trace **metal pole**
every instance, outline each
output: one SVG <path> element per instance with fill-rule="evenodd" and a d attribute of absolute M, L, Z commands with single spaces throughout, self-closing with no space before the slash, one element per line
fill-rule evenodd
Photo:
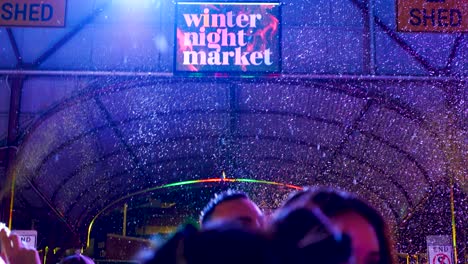
<path fill-rule="evenodd" d="M 458 119 L 456 114 L 456 107 L 462 97 L 463 86 L 458 87 L 451 87 L 447 102 L 449 107 L 448 114 L 448 124 L 446 125 L 447 145 L 448 149 L 446 149 L 446 158 L 448 161 L 449 169 L 450 201 L 451 221 L 452 239 L 454 258 L 454 263 L 458 263 L 458 249 L 457 244 L 456 223 L 455 200 L 455 192 L 454 188 L 455 182 L 455 177 L 459 178 L 461 179 L 466 171 L 466 165 L 465 167 L 461 147 L 463 143 L 460 136 L 457 132 Z"/>
<path fill-rule="evenodd" d="M 371 75 L 375 75 L 376 73 L 375 69 L 376 65 L 375 58 L 375 36 L 374 15 L 374 1 L 372 0 L 368 0 L 369 26 L 369 54 L 369 70 Z"/>
<path fill-rule="evenodd" d="M 366 74 L 375 75 L 375 41 L 374 30 L 375 32 L 374 21 L 373 0 L 367 0 L 366 7 L 361 9 L 363 17 L 364 22 L 363 37 L 363 72 Z"/>
<path fill-rule="evenodd" d="M 11 86 L 10 103 L 9 110 L 8 129 L 7 142 L 8 150 L 6 166 L 7 178 L 6 183 L 9 184 L 10 190 L 9 195 L 3 199 L 2 203 L 4 208 L 3 215 L 4 219 L 8 217 L 8 226 L 11 230 L 12 226 L 13 212 L 14 203 L 15 185 L 16 176 L 14 172 L 13 166 L 16 156 L 17 148 L 15 148 L 17 144 L 17 140 L 19 133 L 19 128 L 20 106 L 22 89 L 25 76 L 17 76 L 11 79 Z"/>
<path fill-rule="evenodd" d="M 46 264 L 47 262 L 47 256 L 49 249 L 49 248 L 47 245 L 44 250 L 44 252 L 43 263 Z"/>
<path fill-rule="evenodd" d="M 127 219 L 127 215 L 128 205 L 129 204 L 125 203 L 123 209 L 123 228 L 122 235 L 125 236 L 126 236 Z"/>
<path fill-rule="evenodd" d="M 13 213 L 14 204 L 15 186 L 16 180 L 16 176 L 13 176 L 11 183 L 10 199 L 9 208 L 8 225 L 8 227 L 11 231 L 12 227 Z"/>
<path fill-rule="evenodd" d="M 451 217 L 452 237 L 453 244 L 454 258 L 454 263 L 458 263 L 457 245 L 456 232 L 456 221 L 455 214 L 454 187 L 454 177 L 453 173 L 450 173 L 450 199 Z"/>
<path fill-rule="evenodd" d="M 172 72 L 145 72 L 123 71 L 62 71 L 40 70 L 19 70 L 14 69 L 10 70 L 0 70 L 0 75 L 10 75 L 52 76 L 103 76 L 126 77 L 175 77 Z M 371 75 L 350 75 L 342 74 L 344 75 L 332 74 L 281 74 L 280 77 L 287 78 L 318 79 L 349 80 L 358 80 L 365 81 L 369 80 L 394 81 L 463 81 L 463 77 L 453 76 L 408 76 L 404 75 L 400 76 L 390 75 L 381 75 L 377 76 Z"/>

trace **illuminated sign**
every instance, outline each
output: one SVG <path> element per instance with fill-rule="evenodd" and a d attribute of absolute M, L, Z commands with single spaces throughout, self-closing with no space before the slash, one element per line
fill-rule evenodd
<path fill-rule="evenodd" d="M 280 58 L 280 3 L 261 3 L 193 2 L 177 2 L 174 66 L 175 72 L 182 73 L 198 72 L 207 73 L 277 73 L 281 71 Z"/>
<path fill-rule="evenodd" d="M 398 31 L 407 32 L 444 32 L 448 33 L 453 32 L 468 32 L 468 7 L 467 0 L 397 0 L 397 27 Z"/>
<path fill-rule="evenodd" d="M 2 0 L 0 3 L 0 26 L 38 27 L 65 27 L 65 22 L 66 0 Z"/>

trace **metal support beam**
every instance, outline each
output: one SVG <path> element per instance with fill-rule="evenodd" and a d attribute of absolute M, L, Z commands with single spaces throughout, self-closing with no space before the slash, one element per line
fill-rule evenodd
<path fill-rule="evenodd" d="M 123 207 L 123 222 L 122 231 L 122 235 L 125 237 L 127 233 L 127 215 L 128 207 L 128 203 L 125 203 Z"/>
<path fill-rule="evenodd" d="M 402 48 L 418 62 L 432 75 L 438 75 L 441 71 L 435 67 L 428 61 L 423 57 L 408 44 L 393 30 L 388 26 L 376 15 L 374 15 L 373 18 L 371 17 L 378 26 L 393 40 Z M 363 3 L 357 0 L 349 0 L 361 10 L 363 14 L 369 14 L 369 8 Z"/>
<path fill-rule="evenodd" d="M 366 74 L 375 75 L 376 71 L 375 54 L 375 29 L 373 20 L 374 14 L 374 0 L 367 0 L 367 10 L 363 9 L 362 13 L 364 20 L 364 27 L 363 36 L 364 40 L 363 44 L 364 48 L 363 53 L 363 72 Z"/>
<path fill-rule="evenodd" d="M 320 171 L 317 175 L 317 180 L 321 180 L 328 175 L 329 175 L 332 170 L 335 161 L 337 156 L 342 152 L 345 146 L 349 143 L 351 135 L 358 130 L 359 123 L 360 123 L 373 104 L 373 100 L 367 100 L 365 104 L 356 118 L 351 125 L 345 128 L 345 135 L 341 141 L 335 149 L 333 149 L 331 154 L 326 161 L 321 162 L 323 165 Z"/>
<path fill-rule="evenodd" d="M 230 136 L 234 137 L 238 135 L 239 110 L 239 91 L 240 87 L 236 84 L 232 84 L 229 88 L 229 116 L 230 120 L 229 125 L 229 130 Z"/>
<path fill-rule="evenodd" d="M 133 163 L 135 167 L 137 172 L 139 173 L 140 179 L 144 179 L 146 174 L 137 155 L 133 149 L 128 143 L 125 139 L 125 136 L 119 128 L 118 123 L 114 121 L 111 114 L 107 109 L 101 100 L 97 97 L 95 97 L 94 101 L 103 115 L 108 124 L 108 127 L 110 127 L 117 138 L 127 152 Z"/>
<path fill-rule="evenodd" d="M 25 76 L 16 76 L 11 79 L 11 85 L 10 104 L 8 126 L 7 144 L 8 148 L 7 163 L 7 182 L 10 186 L 10 192 L 1 202 L 1 220 L 5 222 L 8 220 L 8 225 L 11 230 L 12 227 L 13 215 L 15 188 L 16 177 L 13 166 L 15 162 L 19 135 L 20 117 L 21 97 Z M 76 234 L 75 230 L 69 224 L 60 212 L 55 209 L 55 208 L 36 187 L 30 182 L 31 186 L 34 190 L 52 210 L 67 226 L 74 234 Z"/>
<path fill-rule="evenodd" d="M 465 179 L 468 172 L 466 165 L 466 160 L 462 148 L 464 143 L 462 132 L 461 134 L 457 128 L 459 121 L 456 113 L 458 112 L 457 107 L 459 104 L 459 100 L 462 100 L 462 91 L 456 87 L 451 87 L 451 91 L 447 99 L 447 105 L 449 109 L 447 115 L 446 136 L 447 140 L 446 151 L 447 168 L 449 181 L 450 193 L 450 203 L 451 221 L 450 223 L 452 231 L 452 242 L 454 257 L 454 263 L 458 263 L 458 253 L 459 251 L 458 246 L 460 246 L 464 243 L 457 243 L 457 223 L 456 214 L 457 210 L 464 210 L 463 208 L 459 209 L 460 205 L 455 205 L 455 198 L 454 194 L 455 182 L 456 179 Z M 459 181 L 463 184 L 463 180 Z"/>
<path fill-rule="evenodd" d="M 58 210 L 54 204 L 46 197 L 40 189 L 38 189 L 36 185 L 28 178 L 29 179 L 26 179 L 31 187 L 34 191 L 41 199 L 52 211 L 58 218 L 59 220 L 63 222 L 66 226 L 74 235 L 78 236 L 75 226 L 71 225 L 62 212 Z"/>
<path fill-rule="evenodd" d="M 295 80 L 299 79 L 304 80 L 331 80 L 354 81 L 436 81 L 463 81 L 465 78 L 458 76 L 420 76 L 398 75 L 380 75 L 376 76 L 372 75 L 358 75 L 336 74 L 281 74 L 280 79 L 286 79 Z M 46 76 L 58 76 L 62 77 L 71 76 L 94 77 L 102 76 L 111 77 L 134 77 L 157 78 L 176 78 L 172 72 L 146 72 L 124 71 L 90 71 L 72 70 L 68 71 L 52 70 L 20 70 L 0 69 L 0 75 L 9 75 Z M 273 77 L 259 77 L 258 80 L 278 79 L 278 75 Z M 236 78 L 232 77 L 231 80 Z"/>
<path fill-rule="evenodd" d="M 7 168 L 7 176 L 6 183 L 10 185 L 11 183 L 10 193 L 0 201 L 1 208 L 0 213 L 0 220 L 4 221 L 8 220 L 10 229 L 12 224 L 13 213 L 15 182 L 15 175 L 12 168 L 16 157 L 16 149 L 10 147 L 16 147 L 19 134 L 19 121 L 21 96 L 24 79 L 26 78 L 27 74 L 13 74 L 11 88 L 10 105 L 8 127 L 7 146 L 9 147 L 6 160 Z M 49 49 L 47 50 L 31 64 L 25 65 L 23 62 L 18 46 L 11 29 L 7 27 L 7 33 L 14 53 L 17 60 L 16 71 L 21 71 L 22 68 L 26 66 L 33 69 L 37 67 L 55 53 L 73 37 L 83 29 L 86 25 L 91 23 L 104 9 L 112 1 L 108 1 L 100 8 L 95 9 L 95 10 L 75 27 L 59 40 Z M 72 232 L 76 232 L 74 229 L 66 220 L 54 207 L 36 188 L 32 182 L 30 181 L 31 186 L 38 194 L 49 206 L 67 226 Z"/>
<path fill-rule="evenodd" d="M 94 21 L 95 18 L 104 11 L 104 10 L 111 1 L 107 1 L 102 7 L 96 9 L 89 15 L 85 18 L 77 25 L 67 33 L 53 45 L 35 60 L 29 67 L 32 68 L 36 68 L 38 67 L 51 56 L 54 54 L 71 39 L 83 29 L 87 25 Z"/>
<path fill-rule="evenodd" d="M 224 162 L 222 170 L 227 172 L 228 176 L 232 176 L 232 173 L 235 173 L 238 167 L 238 165 L 234 155 L 237 151 L 233 149 L 235 146 L 234 141 L 238 134 L 239 110 L 239 101 L 238 96 L 239 86 L 235 84 L 231 84 L 228 89 L 229 117 L 229 124 L 228 129 L 223 142 L 221 144 L 221 148 L 223 151 Z M 222 174 L 221 170 L 219 173 Z"/>
<path fill-rule="evenodd" d="M 16 67 L 17 69 L 22 67 L 23 64 L 22 57 L 19 50 L 16 40 L 12 31 L 11 28 L 7 28 L 6 30 L 13 50 L 16 58 L 17 59 L 17 63 Z"/>
<path fill-rule="evenodd" d="M 5 222 L 8 220 L 9 226 L 11 229 L 14 196 L 15 176 L 13 171 L 13 167 L 16 157 L 17 140 L 19 135 L 19 127 L 20 109 L 21 97 L 24 79 L 24 76 L 17 76 L 11 79 L 10 88 L 11 86 L 9 114 L 8 120 L 7 143 L 8 149 L 6 157 L 6 185 L 10 185 L 10 191 L 8 195 L 2 199 L 1 204 L 2 209 L 1 216 L 1 220 Z"/>
<path fill-rule="evenodd" d="M 454 41 L 453 45 L 446 64 L 444 71 L 446 74 L 447 75 L 451 75 L 452 73 L 451 74 L 453 64 L 453 60 L 455 59 L 458 49 L 462 42 L 464 34 L 463 33 L 459 33 Z"/>

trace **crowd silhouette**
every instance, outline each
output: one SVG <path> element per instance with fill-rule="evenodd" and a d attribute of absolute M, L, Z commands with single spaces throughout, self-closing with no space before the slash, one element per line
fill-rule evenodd
<path fill-rule="evenodd" d="M 350 193 L 327 187 L 304 188 L 305 189 L 291 194 L 278 209 L 268 216 L 264 215 L 259 207 L 244 192 L 229 190 L 216 195 L 200 213 L 200 228 L 190 224 L 182 226 L 161 246 L 155 249 L 137 261 L 147 264 L 209 264 L 213 263 L 278 264 L 294 263 L 357 264 L 395 264 L 392 242 L 386 222 L 379 212 L 365 201 Z M 38 252 L 22 245 L 17 235 L 9 233 L 8 229 L 3 225 L 0 232 L 1 246 L 1 254 L 0 263 L 17 264 L 41 264 Z M 65 257 L 61 262 L 65 264 L 85 264 L 94 263 L 92 259 L 80 254 Z"/>

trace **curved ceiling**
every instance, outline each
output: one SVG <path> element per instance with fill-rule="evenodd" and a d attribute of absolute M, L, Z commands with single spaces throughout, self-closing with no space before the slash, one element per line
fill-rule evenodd
<path fill-rule="evenodd" d="M 68 0 L 66 28 L 0 28 L 0 50 L 0 147 L 15 145 L 19 149 L 14 170 L 18 185 L 15 206 L 30 208 L 49 208 L 66 221 L 71 229 L 83 231 L 94 216 L 113 201 L 130 193 L 173 182 L 217 177 L 225 170 L 227 177 L 267 180 L 298 185 L 331 184 L 360 194 L 368 199 L 394 222 L 401 223 L 442 186 L 447 186 L 447 178 L 454 176 L 467 193 L 466 164 L 468 151 L 467 116 L 468 89 L 466 84 L 468 39 L 465 33 L 444 34 L 396 32 L 395 0 L 374 1 L 371 11 L 359 0 L 336 0 L 318 1 L 306 0 L 282 1 L 281 28 L 282 73 L 279 77 L 250 79 L 234 78 L 183 78 L 172 75 L 175 6 L 173 1 L 141 1 L 143 9 L 129 7 L 129 0 L 97 1 Z M 8 143 L 10 113 L 18 111 L 20 138 Z M 22 94 L 16 105 L 10 98 L 13 89 Z M 109 80 L 108 75 L 127 75 Z"/>
<path fill-rule="evenodd" d="M 38 194 L 57 210 L 75 228 L 87 227 L 91 218 L 113 201 L 125 195 L 148 188 L 173 182 L 216 177 L 225 171 L 229 178 L 248 178 L 300 185 L 329 184 L 355 192 L 367 198 L 395 222 L 399 222 L 431 192 L 432 188 L 447 177 L 445 141 L 434 122 L 435 115 L 420 114 L 416 104 L 411 106 L 403 102 L 415 99 L 393 100 L 379 91 L 382 85 L 392 87 L 392 83 L 373 81 L 314 81 L 302 79 L 220 80 L 171 78 L 156 79 L 126 80 L 101 81 L 59 104 L 43 115 L 24 138 L 18 153 L 15 171 L 18 182 L 20 199 L 31 206 L 42 207 L 44 202 L 36 198 Z M 427 85 L 424 81 L 407 85 Z"/>

